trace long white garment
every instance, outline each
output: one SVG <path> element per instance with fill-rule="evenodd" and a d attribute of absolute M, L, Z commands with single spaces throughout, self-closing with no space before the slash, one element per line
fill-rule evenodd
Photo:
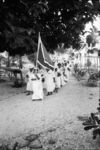
<path fill-rule="evenodd" d="M 65 85 L 66 84 L 64 80 L 63 69 L 64 68 L 60 68 L 61 76 L 61 86 Z"/>
<path fill-rule="evenodd" d="M 67 66 L 64 66 L 64 81 L 67 82 L 68 80 L 68 73 Z"/>
<path fill-rule="evenodd" d="M 33 74 L 33 73 L 29 71 L 27 74 L 28 77 L 27 82 L 26 91 L 32 91 L 32 82 L 31 78 Z"/>
<path fill-rule="evenodd" d="M 61 86 L 61 74 L 58 69 L 56 73 L 55 71 L 55 82 L 56 88 L 60 88 Z"/>
<path fill-rule="evenodd" d="M 53 92 L 55 88 L 54 78 L 54 74 L 51 70 L 49 71 L 45 74 L 45 83 L 47 92 Z"/>
<path fill-rule="evenodd" d="M 33 94 L 32 94 L 32 100 L 36 100 L 36 99 L 38 100 L 38 99 L 43 99 L 43 86 L 42 86 L 41 75 L 40 74 L 37 74 L 37 77 L 34 74 L 32 78 L 32 91 L 33 91 Z M 37 77 L 38 77 L 38 78 Z"/>
<path fill-rule="evenodd" d="M 66 69 L 67 77 L 68 82 L 69 81 L 70 73 L 69 69 L 68 71 L 68 66 Z"/>
<path fill-rule="evenodd" d="M 42 99 L 43 99 L 44 94 L 43 93 L 43 88 L 42 77 L 40 73 L 37 74 L 37 75 L 39 79 L 38 80 L 38 94 L 41 100 Z"/>
<path fill-rule="evenodd" d="M 44 81 L 43 83 L 42 81 L 43 89 L 46 89 L 46 85 L 45 78 L 46 72 L 47 74 L 46 70 L 42 70 L 42 78 Z"/>
<path fill-rule="evenodd" d="M 67 76 L 67 82 L 69 80 L 70 76 L 70 72 L 69 68 L 70 70 L 69 65 L 68 65 L 64 67 L 65 71 L 65 75 Z"/>

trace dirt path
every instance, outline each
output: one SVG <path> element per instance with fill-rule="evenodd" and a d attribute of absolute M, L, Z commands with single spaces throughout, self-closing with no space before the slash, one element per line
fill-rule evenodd
<path fill-rule="evenodd" d="M 99 139 L 97 141 L 93 141 L 92 139 L 91 132 L 87 132 L 83 130 L 82 122 L 78 121 L 78 116 L 82 116 L 90 114 L 91 112 L 95 112 L 98 104 L 98 99 L 99 95 L 98 88 L 91 88 L 80 85 L 79 82 L 74 79 L 74 77 L 71 77 L 69 81 L 66 85 L 66 86 L 59 90 L 59 92 L 51 96 L 45 97 L 43 101 L 37 101 L 35 102 L 31 101 L 31 96 L 26 96 L 23 89 L 10 89 L 8 84 L 8 86 L 1 84 L 0 87 L 0 139 L 6 139 L 10 138 L 19 137 L 24 134 L 35 133 L 41 133 L 42 140 L 46 141 L 47 138 L 53 135 L 53 137 L 57 139 L 56 146 L 66 147 L 70 149 L 99 149 L 100 145 L 98 141 Z M 52 134 L 47 131 L 53 130 Z"/>

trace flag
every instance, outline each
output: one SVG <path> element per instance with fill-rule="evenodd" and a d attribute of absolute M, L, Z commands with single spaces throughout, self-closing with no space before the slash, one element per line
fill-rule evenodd
<path fill-rule="evenodd" d="M 38 66 L 38 64 L 45 68 L 48 68 L 52 70 L 54 69 L 54 66 L 52 61 L 45 47 L 42 42 L 40 35 L 39 33 L 38 44 L 37 57 L 36 63 Z"/>

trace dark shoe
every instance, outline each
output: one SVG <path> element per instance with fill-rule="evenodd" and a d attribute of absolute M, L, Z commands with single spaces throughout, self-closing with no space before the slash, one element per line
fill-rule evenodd
<path fill-rule="evenodd" d="M 30 95 L 30 93 L 27 93 L 26 96 Z"/>
<path fill-rule="evenodd" d="M 54 92 L 57 93 L 58 93 L 58 88 L 56 88 Z"/>
<path fill-rule="evenodd" d="M 51 95 L 54 93 L 50 92 L 50 96 Z"/>
<path fill-rule="evenodd" d="M 42 99 L 37 99 L 37 101 L 42 101 Z"/>
<path fill-rule="evenodd" d="M 36 101 L 36 99 L 32 99 L 32 101 Z"/>
<path fill-rule="evenodd" d="M 50 92 L 48 92 L 46 96 L 49 96 L 50 94 Z"/>
<path fill-rule="evenodd" d="M 42 101 L 42 99 L 32 99 L 32 101 Z"/>

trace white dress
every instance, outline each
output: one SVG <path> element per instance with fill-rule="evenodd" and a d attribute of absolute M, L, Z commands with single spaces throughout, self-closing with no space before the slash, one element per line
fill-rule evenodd
<path fill-rule="evenodd" d="M 69 80 L 70 75 L 70 71 L 68 69 L 69 67 L 66 68 L 67 80 Z"/>
<path fill-rule="evenodd" d="M 43 88 L 42 77 L 40 73 L 37 74 L 37 75 L 39 79 L 38 80 L 38 97 L 41 99 L 43 99 L 44 94 L 43 93 Z"/>
<path fill-rule="evenodd" d="M 33 75 L 32 80 L 32 89 L 33 93 L 32 96 L 32 100 L 36 100 L 41 99 L 42 101 L 43 97 L 43 88 L 41 78 L 41 74 L 37 74 L 37 76 L 35 75 Z"/>
<path fill-rule="evenodd" d="M 61 75 L 61 84 L 62 86 L 66 84 L 64 80 L 63 69 L 63 68 L 60 69 Z"/>
<path fill-rule="evenodd" d="M 64 81 L 67 82 L 68 80 L 68 73 L 67 66 L 64 66 Z"/>
<path fill-rule="evenodd" d="M 32 91 L 32 83 L 31 78 L 33 74 L 33 73 L 29 71 L 27 74 L 28 76 L 27 82 L 26 91 Z"/>
<path fill-rule="evenodd" d="M 61 86 L 61 74 L 59 70 L 56 72 L 55 73 L 55 80 L 56 88 L 60 88 Z"/>
<path fill-rule="evenodd" d="M 51 71 L 48 71 L 45 75 L 45 83 L 47 92 L 53 92 L 55 89 L 54 74 L 53 71 L 49 70 Z"/>
<path fill-rule="evenodd" d="M 43 88 L 43 89 L 47 89 L 46 88 L 45 76 L 47 72 L 44 70 L 42 72 L 42 79 L 44 79 L 44 82 L 42 82 Z"/>

